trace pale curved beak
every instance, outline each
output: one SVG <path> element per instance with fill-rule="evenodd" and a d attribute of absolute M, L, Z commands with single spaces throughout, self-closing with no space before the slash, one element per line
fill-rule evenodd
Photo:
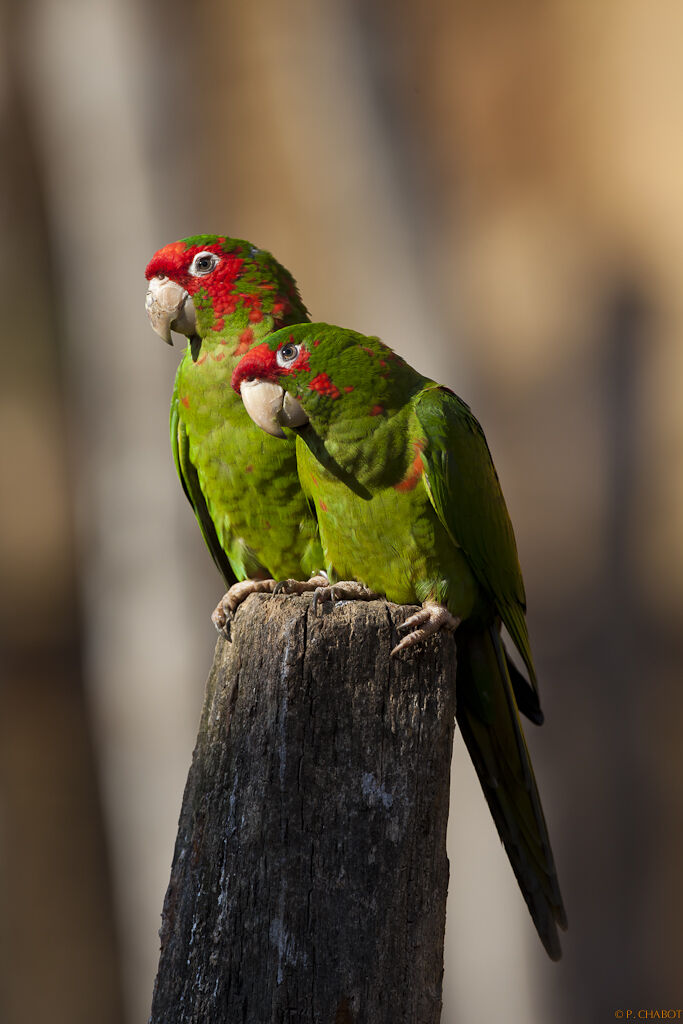
<path fill-rule="evenodd" d="M 308 422 L 308 418 L 301 404 L 279 385 L 269 381 L 254 379 L 241 381 L 240 391 L 245 409 L 255 424 L 272 436 L 282 438 L 286 437 L 283 426 L 294 428 L 302 426 Z"/>
<path fill-rule="evenodd" d="M 153 277 L 149 283 L 145 302 L 147 314 L 153 329 L 166 343 L 172 345 L 171 330 L 190 337 L 196 333 L 196 315 L 192 299 L 187 291 L 174 281 L 164 277 Z"/>

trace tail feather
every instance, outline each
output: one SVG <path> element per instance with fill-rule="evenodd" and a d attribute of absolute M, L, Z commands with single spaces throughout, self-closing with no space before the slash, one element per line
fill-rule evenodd
<path fill-rule="evenodd" d="M 536 725 L 542 725 L 544 721 L 544 716 L 540 706 L 539 698 L 537 692 L 517 668 L 505 650 L 506 664 L 518 710 Z"/>
<path fill-rule="evenodd" d="M 498 831 L 539 935 L 548 954 L 554 961 L 562 957 L 557 927 L 566 928 L 567 922 L 544 816 L 530 759 L 522 731 L 507 657 L 495 624 L 485 630 L 458 630 L 457 708 L 456 718 L 477 773 Z"/>

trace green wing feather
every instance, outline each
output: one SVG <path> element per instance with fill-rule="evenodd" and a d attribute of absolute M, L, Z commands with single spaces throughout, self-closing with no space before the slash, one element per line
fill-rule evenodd
<path fill-rule="evenodd" d="M 415 411 L 424 435 L 423 461 L 425 486 L 439 519 L 466 558 L 480 586 L 507 627 L 529 671 L 533 691 L 507 659 L 496 620 L 487 624 L 468 620 L 458 628 L 457 720 L 500 836 L 540 936 L 552 959 L 561 957 L 557 927 L 566 928 L 566 917 L 539 795 L 519 718 L 518 705 L 536 722 L 542 721 L 525 620 L 525 595 L 512 527 L 492 459 L 481 427 L 465 403 L 447 389 L 430 384 L 415 399 Z"/>
<path fill-rule="evenodd" d="M 237 582 L 237 578 L 219 541 L 201 486 L 198 474 L 190 458 L 189 443 L 186 431 L 178 413 L 177 384 L 172 395 L 170 418 L 170 431 L 172 451 L 176 469 L 185 493 L 195 513 L 203 537 L 215 563 L 228 588 Z"/>
<path fill-rule="evenodd" d="M 453 541 L 461 550 L 484 592 L 490 597 L 527 667 L 534 691 L 537 687 L 525 618 L 526 600 L 513 530 L 498 478 L 483 431 L 467 405 L 447 388 L 431 385 L 421 391 L 415 399 L 415 412 L 426 440 L 422 456 L 425 484 L 434 509 Z"/>

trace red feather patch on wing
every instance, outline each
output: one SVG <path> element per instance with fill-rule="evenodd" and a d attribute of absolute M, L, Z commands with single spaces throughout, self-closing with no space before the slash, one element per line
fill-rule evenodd
<path fill-rule="evenodd" d="M 409 492 L 415 488 L 424 471 L 421 453 L 424 446 L 424 442 L 420 440 L 412 442 L 416 454 L 404 477 L 401 481 L 394 485 L 394 489 L 399 492 Z"/>

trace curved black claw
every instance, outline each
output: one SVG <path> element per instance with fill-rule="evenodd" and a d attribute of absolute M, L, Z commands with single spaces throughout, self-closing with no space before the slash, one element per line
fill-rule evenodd
<path fill-rule="evenodd" d="M 318 607 L 320 602 L 333 601 L 332 592 L 332 588 L 323 586 L 315 589 L 312 602 L 312 610 L 314 614 L 318 614 Z"/>

